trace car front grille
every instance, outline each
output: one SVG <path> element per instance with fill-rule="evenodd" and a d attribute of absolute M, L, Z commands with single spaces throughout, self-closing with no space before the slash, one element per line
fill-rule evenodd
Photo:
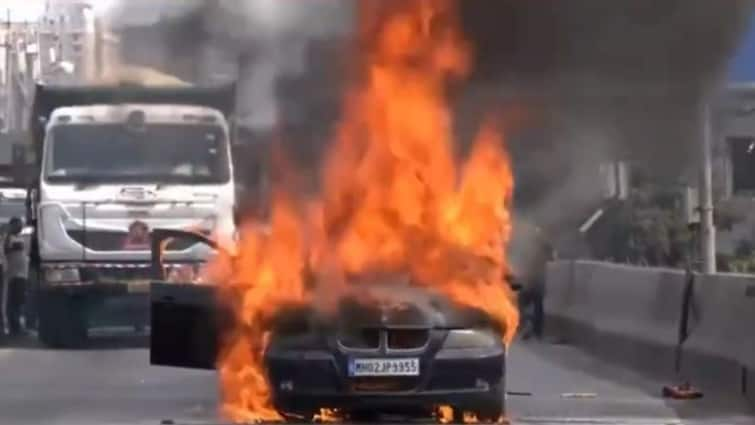
<path fill-rule="evenodd" d="M 387 344 L 389 349 L 405 350 L 410 349 L 418 349 L 423 347 L 427 344 L 429 337 L 429 330 L 425 329 L 387 329 Z"/>
<path fill-rule="evenodd" d="M 427 344 L 430 336 L 429 330 L 425 329 L 400 329 L 390 328 L 385 330 L 369 328 L 354 328 L 340 331 L 338 337 L 339 342 L 344 348 L 363 350 L 380 348 L 381 344 L 381 336 L 385 335 L 386 344 L 388 349 L 395 350 L 404 350 L 421 349 Z"/>
<path fill-rule="evenodd" d="M 350 329 L 345 329 L 340 331 L 338 337 L 339 342 L 344 348 L 361 350 L 370 349 L 377 349 L 380 345 L 380 329 L 364 328 L 352 328 Z"/>

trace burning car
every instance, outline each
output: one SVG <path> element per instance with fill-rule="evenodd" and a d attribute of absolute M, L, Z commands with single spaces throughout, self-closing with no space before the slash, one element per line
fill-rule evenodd
<path fill-rule="evenodd" d="M 393 302 L 390 296 L 383 302 L 369 302 L 379 300 L 381 296 L 367 295 L 365 299 L 345 298 L 340 303 L 335 322 L 321 319 L 316 312 L 307 313 L 306 307 L 301 309 L 298 321 L 285 317 L 272 335 L 265 355 L 268 377 L 271 382 L 273 404 L 283 416 L 311 418 L 324 407 L 351 412 L 384 410 L 434 410 L 440 406 L 452 406 L 455 412 L 470 412 L 481 420 L 498 420 L 503 409 L 504 367 L 505 352 L 500 335 L 486 316 L 478 311 L 460 308 L 442 297 L 427 293 L 411 291 L 410 302 Z M 408 288 L 387 286 L 377 289 L 404 292 Z"/>
<path fill-rule="evenodd" d="M 505 347 L 513 340 L 519 318 L 513 293 L 503 277 L 509 269 L 505 253 L 510 234 L 513 173 L 497 117 L 486 118 L 466 151 L 457 153 L 454 140 L 453 111 L 448 98 L 447 83 L 465 77 L 471 65 L 471 48 L 464 39 L 455 1 L 428 0 L 393 2 L 360 0 L 353 56 L 355 77 L 345 90 L 342 114 L 318 166 L 316 185 L 304 184 L 304 171 L 280 152 L 271 159 L 271 176 L 264 217 L 241 217 L 235 240 L 222 242 L 234 255 L 219 250 L 199 275 L 213 286 L 171 282 L 152 286 L 152 360 L 154 364 L 214 368 L 218 371 L 221 411 L 226 418 L 241 423 L 317 417 L 325 419 L 367 411 L 436 409 L 442 420 L 497 419 L 503 409 Z M 160 249 L 155 249 L 156 272 L 164 273 Z"/>
<path fill-rule="evenodd" d="M 464 413 L 483 421 L 495 421 L 502 415 L 504 407 L 505 365 L 506 349 L 502 342 L 503 330 L 481 310 L 460 305 L 439 294 L 401 282 L 369 285 L 369 289 L 342 296 L 333 311 L 324 311 L 310 304 L 293 303 L 282 306 L 265 326 L 270 330 L 264 352 L 264 369 L 271 393 L 272 405 L 282 418 L 310 420 L 322 414 L 323 409 L 345 416 L 379 412 L 408 413 L 437 412 L 441 407 L 450 406 L 459 421 Z M 224 329 L 240 329 L 231 312 L 232 307 L 218 301 L 217 287 L 189 282 L 153 283 L 152 294 L 152 329 L 151 362 L 157 365 L 213 369 L 220 354 Z M 162 262 L 160 238 L 175 237 L 183 232 L 155 230 L 155 270 L 165 270 L 170 266 Z M 190 237 L 218 247 L 201 235 L 185 234 Z"/>

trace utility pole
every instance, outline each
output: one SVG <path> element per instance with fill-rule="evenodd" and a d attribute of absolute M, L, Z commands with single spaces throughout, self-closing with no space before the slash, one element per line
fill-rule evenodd
<path fill-rule="evenodd" d="M 700 228 L 701 244 L 702 272 L 706 274 L 716 274 L 716 232 L 713 219 L 714 210 L 712 188 L 712 141 L 713 137 L 711 108 L 705 95 L 701 100 L 699 110 L 701 163 L 700 174 Z"/>
<path fill-rule="evenodd" d="M 94 43 L 93 50 L 93 68 L 91 78 L 98 80 L 103 77 L 105 66 L 105 38 L 103 26 L 99 17 L 95 17 L 93 13 L 91 14 L 93 21 L 93 39 Z"/>
<path fill-rule="evenodd" d="M 15 87 L 14 83 L 15 63 L 14 46 L 15 40 L 12 33 L 11 14 L 10 7 L 6 11 L 6 30 L 4 42 L 5 63 L 4 78 L 5 78 L 6 114 L 6 123 L 8 131 L 16 130 L 15 126 L 16 122 L 15 113 Z"/>

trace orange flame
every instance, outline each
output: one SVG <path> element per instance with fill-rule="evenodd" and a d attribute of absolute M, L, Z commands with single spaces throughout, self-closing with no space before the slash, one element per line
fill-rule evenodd
<path fill-rule="evenodd" d="M 462 424 L 476 424 L 481 422 L 475 413 L 467 411 L 455 412 L 453 407 L 446 405 L 441 405 L 436 407 L 435 412 L 435 418 L 439 423 L 444 424 L 452 423 L 455 417 L 459 419 Z M 493 423 L 509 424 L 509 421 L 503 416 L 501 416 L 492 420 Z M 486 420 L 487 423 L 490 420 Z"/>
<path fill-rule="evenodd" d="M 264 370 L 263 357 L 272 316 L 285 304 L 312 302 L 318 290 L 329 295 L 316 301 L 335 300 L 353 277 L 386 273 L 408 275 L 413 283 L 439 291 L 455 301 L 483 309 L 502 326 L 504 343 L 511 343 L 519 319 L 509 286 L 502 280 L 505 272 L 504 249 L 510 234 L 509 212 L 513 181 L 508 157 L 503 150 L 500 133 L 492 122 L 482 128 L 463 166 L 458 170 L 453 152 L 452 119 L 444 90 L 450 78 L 462 78 L 470 68 L 470 49 L 462 36 L 453 0 L 362 0 L 360 6 L 360 63 L 364 66 L 362 79 L 347 96 L 344 113 L 322 175 L 321 198 L 310 204 L 281 190 L 274 191 L 269 231 L 262 233 L 254 223 L 242 229 L 237 259 L 221 258 L 213 264 L 213 279 L 222 283 L 222 300 L 233 307 L 240 326 L 226 335 L 218 362 L 224 414 L 236 421 L 278 420 Z"/>
<path fill-rule="evenodd" d="M 447 424 L 452 422 L 454 414 L 452 406 L 443 405 L 437 407 L 435 415 L 437 421 L 442 424 Z"/>

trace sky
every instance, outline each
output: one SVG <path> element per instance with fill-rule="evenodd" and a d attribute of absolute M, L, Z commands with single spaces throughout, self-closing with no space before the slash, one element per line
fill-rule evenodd
<path fill-rule="evenodd" d="M 41 14 L 44 10 L 45 0 L 0 0 L 0 21 L 5 21 L 7 16 L 7 10 L 10 10 L 11 20 L 16 22 L 35 21 Z"/>
<path fill-rule="evenodd" d="M 739 83 L 755 81 L 755 19 L 752 20 L 748 31 L 744 35 L 740 43 L 739 49 L 734 57 L 730 62 L 728 73 L 729 82 Z"/>
<path fill-rule="evenodd" d="M 4 0 L 0 0 L 0 22 L 6 21 L 7 11 L 10 10 L 11 16 L 11 20 L 17 22 L 31 22 L 35 21 L 41 16 L 45 9 L 45 5 L 48 0 Z M 117 0 L 90 0 L 87 2 L 94 6 L 95 12 L 106 13 L 113 5 L 117 3 Z M 64 3 L 71 0 L 49 0 L 51 3 Z"/>

